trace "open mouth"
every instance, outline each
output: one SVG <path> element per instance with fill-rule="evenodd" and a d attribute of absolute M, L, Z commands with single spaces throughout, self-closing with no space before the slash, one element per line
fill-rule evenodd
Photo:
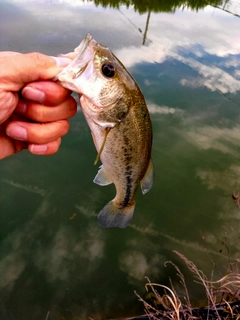
<path fill-rule="evenodd" d="M 78 57 L 82 55 L 88 46 L 91 41 L 93 40 L 92 36 L 88 33 L 84 39 L 83 39 L 81 43 L 77 49 L 79 50 L 77 50 L 78 54 Z"/>
<path fill-rule="evenodd" d="M 89 62 L 93 57 L 96 50 L 97 43 L 90 34 L 87 34 L 85 38 L 81 42 L 79 46 L 73 51 L 75 52 L 70 53 L 73 60 L 69 63 L 70 64 L 66 67 L 55 77 L 52 79 L 55 81 L 61 82 L 62 85 L 69 89 L 74 91 L 79 92 L 79 87 L 80 83 L 78 79 L 84 72 L 88 68 Z M 88 78 L 90 71 L 84 76 Z M 77 80 L 77 82 L 74 81 Z"/>
<path fill-rule="evenodd" d="M 93 56 L 96 44 L 96 42 L 92 37 L 90 34 L 87 34 L 78 47 L 75 51 L 77 55 L 69 65 L 68 68 L 74 70 L 72 74 L 72 79 L 76 79 L 77 78 L 84 72 L 87 67 L 89 62 Z"/>

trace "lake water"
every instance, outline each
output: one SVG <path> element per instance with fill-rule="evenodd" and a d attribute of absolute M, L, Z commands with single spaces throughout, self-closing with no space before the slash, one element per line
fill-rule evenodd
<path fill-rule="evenodd" d="M 143 298 L 147 295 L 144 287 L 146 275 L 154 282 L 169 285 L 169 276 L 181 292 L 175 269 L 170 266 L 165 267 L 164 262 L 170 260 L 179 265 L 187 280 L 194 306 L 206 304 L 203 287 L 195 284 L 192 275 L 172 250 L 177 250 L 191 260 L 210 277 L 215 262 L 215 279 L 219 278 L 227 272 L 228 250 L 232 261 L 239 259 L 240 211 L 231 198 L 231 192 L 240 193 L 240 1 L 216 2 L 198 10 L 178 6 L 171 12 L 159 2 L 148 6 L 130 5 L 109 6 L 95 5 L 93 1 L 27 1 L 1 0 L 0 5 L 0 50 L 24 52 L 37 51 L 51 55 L 69 52 L 78 45 L 88 31 L 98 41 L 109 47 L 130 71 L 143 92 L 151 114 L 154 135 L 152 156 L 155 168 L 154 188 L 144 196 L 138 191 L 136 209 L 131 225 L 125 229 L 103 229 L 97 223 L 97 214 L 114 195 L 114 186 L 103 188 L 92 183 L 98 168 L 93 165 L 96 154 L 89 129 L 81 112 L 71 119 L 71 128 L 56 155 L 45 157 L 31 155 L 26 151 L 1 161 L 0 170 L 0 320 L 49 320 L 106 319 L 143 314 L 143 307 L 134 294 L 135 289 Z"/>

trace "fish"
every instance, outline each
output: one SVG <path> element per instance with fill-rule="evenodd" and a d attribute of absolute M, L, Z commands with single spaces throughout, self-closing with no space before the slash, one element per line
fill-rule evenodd
<path fill-rule="evenodd" d="M 98 154 L 95 163 L 100 159 L 102 163 L 93 182 L 101 186 L 105 186 L 114 183 L 117 195 L 103 207 L 98 216 L 98 223 L 105 228 L 115 227 L 124 228 L 131 223 L 135 208 L 135 199 L 137 190 L 140 184 L 143 195 L 147 193 L 153 186 L 153 165 L 151 156 L 152 140 L 152 126 L 150 117 L 144 97 L 137 83 L 118 58 L 105 46 L 93 39 L 92 35 L 88 34 L 74 51 L 66 55 L 73 60 L 53 79 L 62 86 L 79 94 L 80 106 L 91 131 L 93 140 Z"/>

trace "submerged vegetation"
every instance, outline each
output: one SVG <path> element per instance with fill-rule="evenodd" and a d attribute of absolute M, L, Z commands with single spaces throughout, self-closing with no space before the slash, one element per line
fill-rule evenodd
<path fill-rule="evenodd" d="M 147 293 L 145 300 L 138 293 L 134 292 L 143 304 L 146 315 L 147 316 L 134 319 L 149 319 L 153 320 L 162 319 L 172 319 L 177 320 L 184 319 L 240 319 L 240 286 L 239 259 L 232 261 L 228 260 L 228 273 L 224 276 L 217 280 L 212 280 L 213 276 L 213 272 L 209 280 L 203 271 L 199 270 L 195 264 L 177 251 L 174 251 L 179 258 L 183 261 L 194 276 L 194 281 L 199 284 L 204 288 L 206 295 L 206 307 L 196 308 L 192 306 L 189 289 L 186 283 L 185 278 L 179 267 L 171 261 L 166 262 L 165 266 L 171 264 L 175 269 L 184 293 L 179 295 L 170 278 L 170 287 L 161 284 L 153 283 L 147 278 L 147 282 L 145 286 Z"/>

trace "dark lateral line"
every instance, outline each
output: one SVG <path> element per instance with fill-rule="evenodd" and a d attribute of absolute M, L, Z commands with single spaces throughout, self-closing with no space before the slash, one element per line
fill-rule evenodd
<path fill-rule="evenodd" d="M 132 172 L 132 168 L 129 162 L 131 159 L 132 158 L 127 149 L 129 148 L 129 139 L 127 135 L 125 134 L 124 133 L 123 137 L 125 145 L 125 155 L 124 153 L 125 160 L 127 165 L 125 174 L 126 180 L 126 192 L 123 204 L 124 208 L 125 207 L 128 205 L 131 197 L 132 185 L 132 180 L 131 176 Z"/>
<path fill-rule="evenodd" d="M 127 174 L 126 178 L 127 182 L 127 185 L 126 192 L 123 205 L 124 207 L 128 205 L 129 203 L 130 197 L 131 197 L 132 181 L 130 174 L 131 174 L 131 171 L 128 171 Z"/>

